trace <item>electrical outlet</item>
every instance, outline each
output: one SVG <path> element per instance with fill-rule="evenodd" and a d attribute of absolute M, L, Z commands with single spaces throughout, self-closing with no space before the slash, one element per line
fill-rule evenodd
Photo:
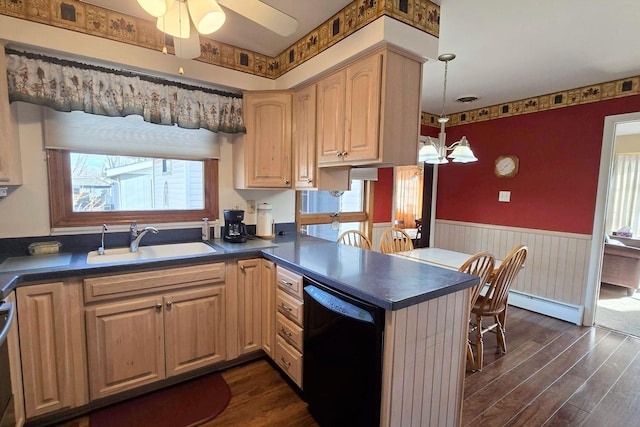
<path fill-rule="evenodd" d="M 247 213 L 250 214 L 255 214 L 256 204 L 255 200 L 247 200 Z"/>
<path fill-rule="evenodd" d="M 499 196 L 498 201 L 501 202 L 510 202 L 510 196 L 511 192 L 509 191 L 499 191 Z"/>
<path fill-rule="evenodd" d="M 8 188 L 6 187 L 0 187 L 0 198 L 2 198 L 7 197 L 8 193 Z"/>

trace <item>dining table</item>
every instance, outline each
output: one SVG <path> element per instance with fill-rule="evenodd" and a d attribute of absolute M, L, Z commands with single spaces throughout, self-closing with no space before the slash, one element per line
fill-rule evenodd
<path fill-rule="evenodd" d="M 395 255 L 407 257 L 419 261 L 454 270 L 458 270 L 473 254 L 464 253 L 451 250 L 433 247 L 426 247 L 424 248 L 416 248 L 409 251 L 397 252 Z M 497 270 L 502 260 L 495 259 L 494 272 Z"/>

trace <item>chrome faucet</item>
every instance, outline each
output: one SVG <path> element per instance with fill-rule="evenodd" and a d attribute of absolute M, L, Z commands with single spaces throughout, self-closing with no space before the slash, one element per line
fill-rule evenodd
<path fill-rule="evenodd" d="M 130 252 L 137 252 L 138 250 L 139 244 L 142 238 L 149 232 L 154 234 L 158 233 L 158 229 L 150 226 L 146 227 L 140 232 L 137 227 L 137 224 L 134 220 L 130 225 Z"/>
<path fill-rule="evenodd" d="M 98 254 L 100 255 L 104 255 L 105 251 L 104 244 L 104 234 L 108 229 L 107 224 L 102 224 L 101 242 L 101 246 L 98 249 Z"/>

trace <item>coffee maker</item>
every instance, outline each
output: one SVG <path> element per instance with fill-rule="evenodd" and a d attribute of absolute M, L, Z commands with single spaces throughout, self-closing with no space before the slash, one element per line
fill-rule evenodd
<path fill-rule="evenodd" d="M 244 210 L 223 210 L 225 223 L 223 239 L 226 241 L 234 243 L 241 243 L 246 242 L 247 236 L 246 225 L 242 222 L 244 218 Z"/>

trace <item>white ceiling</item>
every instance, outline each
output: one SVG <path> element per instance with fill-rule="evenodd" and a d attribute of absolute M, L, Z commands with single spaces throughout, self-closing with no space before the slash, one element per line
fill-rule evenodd
<path fill-rule="evenodd" d="M 458 57 L 449 64 L 446 113 L 468 110 L 613 80 L 640 75 L 640 2 L 636 0 L 544 0 L 530 1 L 498 0 L 441 0 L 441 16 L 440 53 L 455 53 Z M 271 56 L 277 55 L 348 4 L 350 0 L 262 0 L 268 4 L 296 18 L 299 22 L 298 32 L 287 38 L 281 37 L 228 10 L 226 24 L 210 37 L 222 42 Z M 438 61 L 425 63 L 423 81 L 422 110 L 438 115 L 441 111 L 444 64 Z M 89 3 L 143 18 L 150 18 L 134 0 L 84 0 Z M 469 105 L 454 101 L 458 96 L 477 95 L 479 100 Z"/>

